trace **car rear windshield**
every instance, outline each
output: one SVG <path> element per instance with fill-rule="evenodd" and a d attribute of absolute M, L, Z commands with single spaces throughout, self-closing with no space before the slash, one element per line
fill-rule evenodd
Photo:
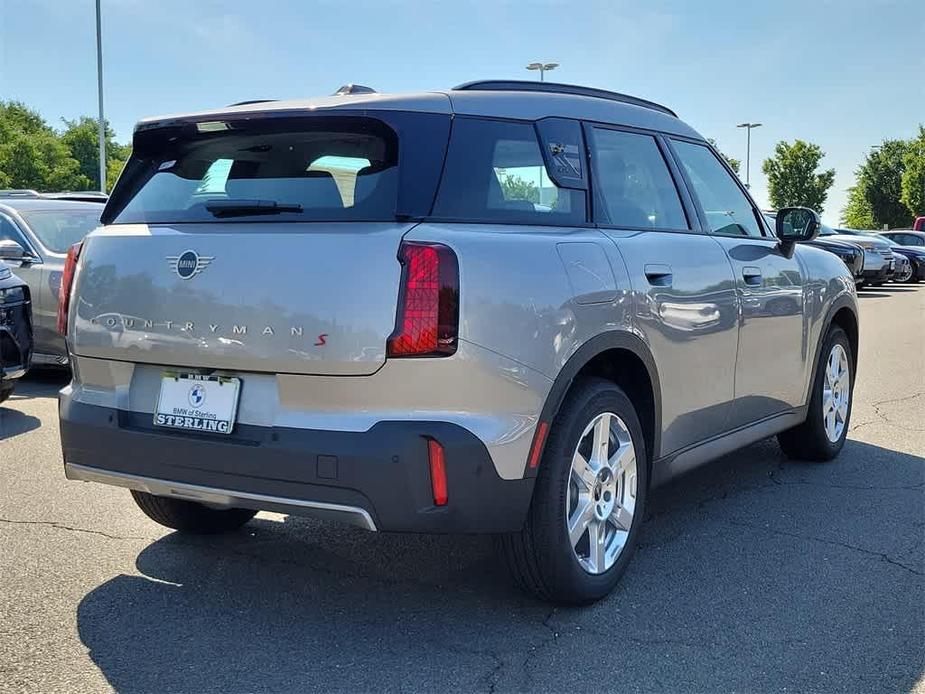
<path fill-rule="evenodd" d="M 173 223 L 242 220 L 287 221 L 394 221 L 398 194 L 399 145 L 397 133 L 380 120 L 361 117 L 314 117 L 297 119 L 284 118 L 199 122 L 136 137 L 136 150 L 120 184 L 116 223 Z"/>
<path fill-rule="evenodd" d="M 80 241 L 91 231 L 100 225 L 100 215 L 104 207 L 100 205 L 94 209 L 52 210 L 42 210 L 20 211 L 20 214 L 45 248 L 54 253 L 65 254 L 70 246 Z"/>

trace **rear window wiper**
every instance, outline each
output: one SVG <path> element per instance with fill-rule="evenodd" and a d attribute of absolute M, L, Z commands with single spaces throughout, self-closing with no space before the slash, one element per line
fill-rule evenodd
<path fill-rule="evenodd" d="M 216 217 L 248 216 L 253 215 L 268 215 L 286 213 L 301 213 L 303 209 L 302 205 L 291 203 L 283 203 L 271 200 L 242 200 L 216 200 L 204 203 L 204 207 Z"/>

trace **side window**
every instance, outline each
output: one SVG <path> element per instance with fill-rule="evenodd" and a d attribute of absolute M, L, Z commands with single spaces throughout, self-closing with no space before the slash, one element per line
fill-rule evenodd
<path fill-rule="evenodd" d="M 558 187 L 548 174 L 534 128 L 531 124 L 457 117 L 454 122 L 443 176 L 433 211 L 435 217 L 478 221 L 567 225 L 584 223 L 586 219 L 585 191 Z"/>
<path fill-rule="evenodd" d="M 709 227 L 715 234 L 738 236 L 764 237 L 750 201 L 710 149 L 704 146 L 675 140 L 673 145 L 706 215 Z"/>
<path fill-rule="evenodd" d="M 596 206 L 596 222 L 628 227 L 672 229 L 690 229 L 676 188 L 666 163 L 653 136 L 594 127 L 592 160 L 595 164 L 596 199 L 600 204 Z"/>

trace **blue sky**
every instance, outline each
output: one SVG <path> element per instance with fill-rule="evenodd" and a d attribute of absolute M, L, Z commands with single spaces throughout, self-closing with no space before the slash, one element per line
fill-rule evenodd
<path fill-rule="evenodd" d="M 102 0 L 106 114 L 121 141 L 129 140 L 134 122 L 144 116 L 206 108 L 259 97 L 297 97 L 331 93 L 343 83 L 358 82 L 385 91 L 440 89 L 477 78 L 531 78 L 522 66 L 536 60 L 560 62 L 551 79 L 622 91 L 666 103 L 703 134 L 715 138 L 723 151 L 745 160 L 745 133 L 734 126 L 743 121 L 762 121 L 752 140 L 752 188 L 759 204 L 766 205 L 766 188 L 760 165 L 778 140 L 802 138 L 819 144 L 827 154 L 822 164 L 837 171 L 823 217 L 835 223 L 857 166 L 868 149 L 885 138 L 911 137 L 925 117 L 925 0 L 824 0 L 591 2 L 520 2 L 495 0 L 479 2 L 260 0 Z M 51 121 L 96 113 L 94 0 L 0 0 L 0 98 L 23 100 Z"/>

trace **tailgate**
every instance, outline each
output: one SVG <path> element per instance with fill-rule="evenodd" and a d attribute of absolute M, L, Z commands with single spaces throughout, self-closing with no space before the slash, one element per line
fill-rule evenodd
<path fill-rule="evenodd" d="M 99 229 L 87 239 L 75 282 L 70 341 L 75 355 L 183 367 L 201 367 L 248 371 L 329 375 L 369 375 L 385 362 L 386 340 L 394 328 L 401 269 L 397 256 L 402 236 L 414 224 L 383 222 L 343 223 L 282 223 L 240 222 L 232 224 L 116 225 Z"/>

